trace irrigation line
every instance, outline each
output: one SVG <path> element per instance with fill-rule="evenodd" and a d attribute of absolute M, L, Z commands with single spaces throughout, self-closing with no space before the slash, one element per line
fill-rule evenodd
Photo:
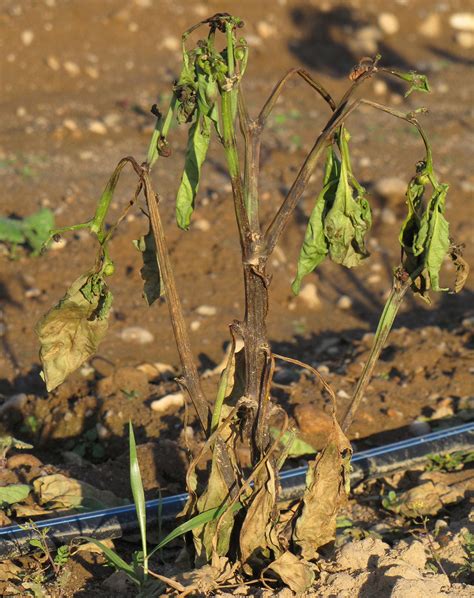
<path fill-rule="evenodd" d="M 358 481 L 367 477 L 381 477 L 400 470 L 407 470 L 427 460 L 429 455 L 464 450 L 472 450 L 474 446 L 474 421 L 462 425 L 434 432 L 429 434 L 358 452 L 353 455 L 351 481 Z M 80 536 L 89 536 L 100 540 L 116 538 L 138 530 L 138 524 L 134 504 L 37 521 L 33 524 L 39 529 L 49 527 L 48 540 L 53 548 L 70 542 Z M 35 532 L 15 525 L 0 529 L 0 560 L 17 557 L 30 551 L 29 540 L 35 536 Z M 152 524 L 157 523 L 159 514 L 163 523 L 171 523 L 186 503 L 187 493 L 146 501 L 147 521 Z M 281 498 L 285 500 L 301 495 L 304 489 L 307 466 L 280 472 L 280 480 L 282 488 Z"/>

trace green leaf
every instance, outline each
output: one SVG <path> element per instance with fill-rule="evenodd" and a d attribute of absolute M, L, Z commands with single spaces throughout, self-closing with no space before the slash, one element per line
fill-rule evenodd
<path fill-rule="evenodd" d="M 342 165 L 338 184 L 333 204 L 326 216 L 324 223 L 324 233 L 329 245 L 329 254 L 333 261 L 349 268 L 359 265 L 361 261 L 368 257 L 368 253 L 365 247 L 364 238 L 370 227 L 371 221 L 370 208 L 365 198 L 359 196 L 354 201 L 352 188 L 349 183 L 350 169 L 348 158 L 347 138 L 342 133 L 341 140 Z"/>
<path fill-rule="evenodd" d="M 112 295 L 103 279 L 94 273 L 88 273 L 79 277 L 70 287 L 63 298 L 40 319 L 36 326 L 36 332 L 41 343 L 40 356 L 43 367 L 43 373 L 48 392 L 52 390 L 64 381 L 67 376 L 79 367 L 96 352 L 98 346 L 106 334 L 108 323 L 108 317 L 112 301 Z"/>
<path fill-rule="evenodd" d="M 11 484 L 11 485 L 0 487 L 0 505 L 5 504 L 14 504 L 23 501 L 29 495 L 30 491 L 30 486 L 25 484 Z"/>
<path fill-rule="evenodd" d="M 52 211 L 46 208 L 44 208 L 26 218 L 25 217 L 23 224 L 24 232 L 27 242 L 33 250 L 33 255 L 38 255 L 42 248 L 43 244 L 47 241 L 50 236 L 50 232 L 54 227 L 54 215 Z"/>
<path fill-rule="evenodd" d="M 394 75 L 403 80 L 411 83 L 411 85 L 404 97 L 408 97 L 413 91 L 417 91 L 427 93 L 431 91 L 427 77 L 414 71 L 406 72 L 395 71 L 391 71 Z"/>
<path fill-rule="evenodd" d="M 147 534 L 146 525 L 146 509 L 143 485 L 138 460 L 136 445 L 132 423 L 129 421 L 129 442 L 130 464 L 130 477 L 132 492 L 136 509 L 142 544 L 142 548 L 145 561 L 147 557 L 147 542 L 146 538 Z"/>
<path fill-rule="evenodd" d="M 196 119 L 189 129 L 187 150 L 186 151 L 184 170 L 176 199 L 176 213 L 177 223 L 179 227 L 186 230 L 189 226 L 200 181 L 201 168 L 206 156 L 210 140 L 210 117 L 201 114 L 198 110 Z"/>
<path fill-rule="evenodd" d="M 324 259 L 328 253 L 329 248 L 327 240 L 324 233 L 324 219 L 326 214 L 334 201 L 336 185 L 340 170 L 340 163 L 336 155 L 332 146 L 328 151 L 325 168 L 325 172 L 323 180 L 323 188 L 317 199 L 309 220 L 298 261 L 296 277 L 292 284 L 293 293 L 297 295 L 300 291 L 302 279 L 316 268 Z"/>
<path fill-rule="evenodd" d="M 138 584 L 140 583 L 140 579 L 137 576 L 132 566 L 124 561 L 117 553 L 98 540 L 93 538 L 84 536 L 83 538 L 89 542 L 92 543 L 102 550 L 109 563 L 117 569 L 126 573 L 128 577 Z"/>
<path fill-rule="evenodd" d="M 164 286 L 162 280 L 158 261 L 158 257 L 154 237 L 150 227 L 148 233 L 133 242 L 136 248 L 142 253 L 143 265 L 140 271 L 141 277 L 144 282 L 143 295 L 149 307 L 160 297 L 164 294 Z"/>
<path fill-rule="evenodd" d="M 270 428 L 270 433 L 274 439 L 280 438 L 280 442 L 283 446 L 288 446 L 287 451 L 287 457 L 297 457 L 314 454 L 317 452 L 315 448 L 300 438 L 292 431 L 288 431 L 280 436 L 280 430 L 274 427 Z"/>
<path fill-rule="evenodd" d="M 25 237 L 23 229 L 23 221 L 11 218 L 0 218 L 0 241 L 13 244 L 21 244 L 25 242 Z"/>

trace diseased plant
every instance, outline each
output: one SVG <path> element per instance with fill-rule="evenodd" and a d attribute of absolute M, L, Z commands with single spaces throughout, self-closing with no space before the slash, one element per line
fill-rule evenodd
<path fill-rule="evenodd" d="M 431 147 L 417 116 L 423 109 L 406 114 L 354 95 L 364 82 L 382 72 L 410 83 L 410 91 L 430 91 L 426 78 L 414 72 L 406 73 L 380 66 L 380 56 L 362 61 L 350 74 L 351 85 L 338 103 L 305 69 L 290 69 L 276 85 L 256 118 L 250 117 L 241 84 L 248 58 L 247 43 L 237 34 L 243 24 L 240 19 L 222 12 L 191 27 L 183 36 L 183 66 L 165 116 L 153 107 L 157 120 L 145 163 L 128 156 L 121 159 L 107 184 L 90 221 L 53 231 L 52 236 L 80 228 L 88 229 L 99 241 L 96 263 L 73 283 L 63 298 L 37 324 L 43 373 L 48 390 L 52 390 L 94 353 L 106 332 L 113 297 L 106 281 L 115 271 L 108 249 L 110 239 L 130 209 L 138 204 L 149 220 L 149 231 L 134 244 L 143 256 L 144 297 L 150 306 L 164 294 L 183 370 L 178 381 L 192 400 L 207 440 L 187 472 L 188 502 L 181 516 L 187 520 L 209 513 L 213 515 L 191 530 L 195 566 L 210 562 L 224 577 L 238 572 L 241 577 L 277 578 L 298 593 L 308 589 L 314 580 L 313 562 L 322 546 L 335 539 L 336 514 L 347 497 L 351 449 L 345 434 L 352 421 L 399 308 L 409 287 L 427 301 L 429 290 L 440 291 L 439 272 L 445 256 L 451 257 L 458 271 L 454 291 L 460 291 L 468 271 L 459 247 L 451 241 L 444 213 L 448 185 L 439 182 L 434 169 Z M 400 232 L 401 264 L 394 269 L 393 287 L 382 314 L 369 357 L 341 426 L 336 418 L 335 394 L 316 370 L 300 361 L 273 353 L 268 340 L 266 325 L 271 278 L 266 265 L 322 156 L 325 160 L 323 184 L 307 226 L 292 288 L 298 294 L 302 280 L 326 258 L 351 269 L 367 259 L 366 239 L 372 223 L 371 208 L 364 188 L 358 182 L 351 165 L 347 120 L 361 105 L 378 110 L 412 125 L 422 138 L 425 153 L 407 187 L 407 215 Z M 245 295 L 244 319 L 230 323 L 231 347 L 213 405 L 205 395 L 196 367 L 177 290 L 159 209 L 160 198 L 152 182 L 151 171 L 159 158 L 169 158 L 168 132 L 173 119 L 189 128 L 184 169 L 176 197 L 177 226 L 185 230 L 190 225 L 201 178 L 201 171 L 212 135 L 221 143 L 230 178 L 242 259 Z M 259 207 L 261 142 L 265 126 L 289 78 L 300 77 L 327 103 L 330 113 L 288 192 L 270 222 L 262 223 Z M 288 417 L 270 396 L 276 358 L 289 361 L 312 372 L 332 399 L 332 427 L 325 447 L 309 465 L 304 497 L 284 506 L 279 504 L 278 472 L 290 451 L 287 433 Z M 122 169 L 129 164 L 137 176 L 135 193 L 118 220 L 108 229 L 105 222 Z M 251 472 L 247 477 L 235 448 L 239 436 L 251 450 Z M 212 456 L 205 485 L 198 484 L 196 468 L 207 452 Z M 208 27 L 208 36 L 187 50 L 190 35 L 199 27 Z M 284 422 L 275 435 L 274 415 Z M 217 47 L 221 33 L 225 39 L 224 49 Z M 147 558 L 144 550 L 142 567 L 145 575 Z M 243 341 L 243 350 L 236 350 L 238 340 Z"/>

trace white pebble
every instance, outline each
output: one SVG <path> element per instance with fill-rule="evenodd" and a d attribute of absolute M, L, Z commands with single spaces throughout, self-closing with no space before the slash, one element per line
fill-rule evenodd
<path fill-rule="evenodd" d="M 209 221 L 205 219 L 196 219 L 194 223 L 194 227 L 198 230 L 203 232 L 207 232 L 211 227 L 211 225 Z"/>
<path fill-rule="evenodd" d="M 258 35 L 262 38 L 265 39 L 272 37 L 276 34 L 276 27 L 271 24 L 265 21 L 259 21 L 256 27 Z"/>
<path fill-rule="evenodd" d="M 24 106 L 19 106 L 16 111 L 16 115 L 21 118 L 25 117 L 27 113 L 26 108 L 22 107 Z"/>
<path fill-rule="evenodd" d="M 466 13 L 456 13 L 450 16 L 449 22 L 452 28 L 462 31 L 469 31 L 474 32 L 474 13 L 464 12 Z"/>
<path fill-rule="evenodd" d="M 422 436 L 431 433 L 431 428 L 428 422 L 416 420 L 411 422 L 409 426 L 409 430 L 413 436 Z"/>
<path fill-rule="evenodd" d="M 92 79 L 98 79 L 99 77 L 99 71 L 97 67 L 93 66 L 86 66 L 84 69 L 85 73 Z"/>
<path fill-rule="evenodd" d="M 344 295 L 339 298 L 337 302 L 337 306 L 339 309 L 346 310 L 351 309 L 353 303 L 351 298 L 348 296 Z"/>
<path fill-rule="evenodd" d="M 161 47 L 167 50 L 171 51 L 175 51 L 179 50 L 180 46 L 180 42 L 178 38 L 173 36 L 168 36 L 164 37 L 161 43 Z"/>
<path fill-rule="evenodd" d="M 107 438 L 111 435 L 110 434 L 109 430 L 102 424 L 101 423 L 97 423 L 96 425 L 96 429 L 98 438 L 102 440 Z"/>
<path fill-rule="evenodd" d="M 387 198 L 399 198 L 405 195 L 407 185 L 405 181 L 397 177 L 385 177 L 377 181 L 374 187 L 375 192 L 382 197 Z"/>
<path fill-rule="evenodd" d="M 74 132 L 75 131 L 79 128 L 78 127 L 75 121 L 72 119 L 66 118 L 68 119 L 64 119 L 63 123 L 63 127 L 70 131 Z"/>
<path fill-rule="evenodd" d="M 47 66 L 54 71 L 58 71 L 60 68 L 60 63 L 58 59 L 54 56 L 51 55 L 47 57 L 46 62 Z"/>
<path fill-rule="evenodd" d="M 128 342 L 140 344 L 147 344 L 153 342 L 154 338 L 153 334 L 149 331 L 143 328 L 134 326 L 123 329 L 120 334 L 120 336 L 123 341 Z"/>
<path fill-rule="evenodd" d="M 63 63 L 63 67 L 68 74 L 73 77 L 79 76 L 80 72 L 80 67 L 75 63 L 71 61 L 67 61 Z"/>
<path fill-rule="evenodd" d="M 171 408 L 178 409 L 184 406 L 184 396 L 182 392 L 177 392 L 165 396 L 159 399 L 153 401 L 150 406 L 152 410 L 159 413 L 163 413 L 167 411 Z"/>
<path fill-rule="evenodd" d="M 205 316 L 212 316 L 216 315 L 217 311 L 217 308 L 213 306 L 207 305 L 202 305 L 198 307 L 195 310 L 198 315 Z"/>
<path fill-rule="evenodd" d="M 430 14 L 420 26 L 418 31 L 424 36 L 430 38 L 434 38 L 438 37 L 441 33 L 442 29 L 441 24 L 441 19 L 439 14 L 435 13 Z"/>
<path fill-rule="evenodd" d="M 399 22 L 397 18 L 394 14 L 390 13 L 381 13 L 378 17 L 378 22 L 379 26 L 383 32 L 387 35 L 392 35 L 398 32 L 399 28 Z"/>
<path fill-rule="evenodd" d="M 96 134 L 102 135 L 106 135 L 107 133 L 107 128 L 101 121 L 95 120 L 96 121 L 91 121 L 88 126 L 89 131 Z"/>
<path fill-rule="evenodd" d="M 368 284 L 375 285 L 379 284 L 381 282 L 381 278 L 379 275 L 375 274 L 372 275 L 367 278 L 367 280 Z"/>
<path fill-rule="evenodd" d="M 190 323 L 190 327 L 191 331 L 195 332 L 196 331 L 201 327 L 201 322 L 197 320 L 195 320 Z"/>
<path fill-rule="evenodd" d="M 387 224 L 395 224 L 397 220 L 395 213 L 390 209 L 390 208 L 387 207 L 383 208 L 381 212 L 381 216 L 382 222 L 386 223 Z"/>
<path fill-rule="evenodd" d="M 455 38 L 456 43 L 460 46 L 465 49 L 470 49 L 474 47 L 474 32 L 464 31 L 456 33 Z"/>
<path fill-rule="evenodd" d="M 317 286 L 313 283 L 306 283 L 302 288 L 298 296 L 310 309 L 316 309 L 320 307 L 321 303 L 317 291 Z"/>
<path fill-rule="evenodd" d="M 385 95 L 388 91 L 388 87 L 386 82 L 382 80 L 378 79 L 380 80 L 375 80 L 373 85 L 374 91 L 375 94 L 380 96 Z"/>
<path fill-rule="evenodd" d="M 26 30 L 21 33 L 21 40 L 23 44 L 24 45 L 28 47 L 29 46 L 30 46 L 33 41 L 34 37 L 34 33 L 30 30 Z"/>
<path fill-rule="evenodd" d="M 54 241 L 50 246 L 49 249 L 54 251 L 61 250 L 65 248 L 67 244 L 67 240 L 63 237 L 61 237 L 58 241 Z"/>
<path fill-rule="evenodd" d="M 337 392 L 337 396 L 340 398 L 345 399 L 349 399 L 350 397 L 350 396 L 345 390 L 341 389 Z"/>

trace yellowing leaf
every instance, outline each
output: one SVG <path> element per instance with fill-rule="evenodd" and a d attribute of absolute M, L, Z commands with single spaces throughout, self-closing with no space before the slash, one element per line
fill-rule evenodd
<path fill-rule="evenodd" d="M 285 552 L 269 565 L 265 572 L 270 571 L 274 572 L 282 581 L 286 585 L 294 592 L 298 595 L 300 595 L 307 591 L 315 580 L 315 575 L 313 570 L 308 562 L 287 551 Z"/>
<path fill-rule="evenodd" d="M 41 343 L 40 354 L 44 377 L 48 391 L 52 390 L 62 383 L 68 375 L 79 367 L 96 352 L 98 346 L 106 334 L 108 324 L 107 320 L 112 302 L 112 296 L 103 279 L 92 273 L 88 273 L 79 277 L 68 290 L 63 298 L 40 319 L 36 327 L 36 332 Z"/>
<path fill-rule="evenodd" d="M 30 486 L 23 484 L 11 484 L 11 485 L 0 487 L 0 506 L 3 504 L 14 504 L 23 501 L 29 495 L 30 491 Z"/>

